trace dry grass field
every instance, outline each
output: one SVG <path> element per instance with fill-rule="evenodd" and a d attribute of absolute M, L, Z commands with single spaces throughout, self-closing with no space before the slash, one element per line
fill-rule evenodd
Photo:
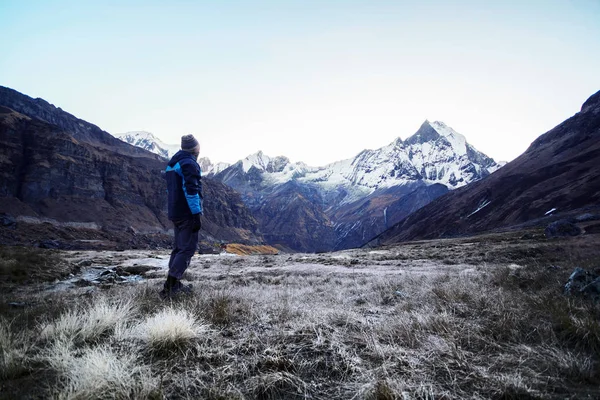
<path fill-rule="evenodd" d="M 194 294 L 163 302 L 158 295 L 168 257 L 167 251 L 48 253 L 31 249 L 2 249 L 0 255 L 1 295 L 0 344 L 0 398 L 116 399 L 600 399 L 600 306 L 587 299 L 563 296 L 562 287 L 575 266 L 591 269 L 600 266 L 600 235 L 584 235 L 576 238 L 548 240 L 535 231 L 446 240 L 409 243 L 386 248 L 353 250 L 323 254 L 235 255 L 196 256 L 185 276 L 194 286 Z M 123 283 L 61 286 L 51 280 L 79 273 L 90 265 L 148 267 L 143 279 Z"/>

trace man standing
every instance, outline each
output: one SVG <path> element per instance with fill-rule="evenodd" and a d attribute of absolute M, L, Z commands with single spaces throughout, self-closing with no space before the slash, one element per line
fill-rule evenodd
<path fill-rule="evenodd" d="M 191 286 L 184 286 L 180 281 L 191 260 L 198 246 L 198 233 L 201 227 L 202 201 L 201 169 L 197 162 L 200 149 L 199 143 L 193 135 L 186 135 L 181 137 L 181 150 L 175 154 L 169 162 L 166 171 L 168 198 L 168 218 L 174 223 L 174 247 L 169 262 L 169 272 L 163 289 L 160 293 L 162 298 L 168 298 L 180 292 L 191 292 Z"/>

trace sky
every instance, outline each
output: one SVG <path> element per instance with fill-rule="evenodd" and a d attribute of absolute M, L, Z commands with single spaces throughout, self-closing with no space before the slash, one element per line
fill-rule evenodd
<path fill-rule="evenodd" d="M 0 83 L 33 97 L 39 97 L 113 134 L 141 130 L 150 131 L 166 143 L 179 143 L 181 135 L 193 133 L 201 142 L 201 154 L 215 162 L 234 162 L 260 150 L 271 156 L 283 155 L 316 167 L 354 156 L 364 149 L 374 149 L 414 134 L 425 119 L 442 121 L 464 135 L 475 148 L 499 161 L 510 161 L 525 151 L 533 140 L 579 111 L 583 102 L 600 88 L 600 0 L 346 1 L 58 1 L 0 0 Z"/>

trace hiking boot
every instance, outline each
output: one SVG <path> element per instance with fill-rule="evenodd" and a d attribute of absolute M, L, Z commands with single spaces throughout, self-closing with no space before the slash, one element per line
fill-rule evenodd
<path fill-rule="evenodd" d="M 164 285 L 163 289 L 159 292 L 160 298 L 165 299 L 172 298 L 179 294 L 188 294 L 192 293 L 192 284 L 185 285 L 179 280 L 171 276 L 168 276 L 167 280 Z"/>

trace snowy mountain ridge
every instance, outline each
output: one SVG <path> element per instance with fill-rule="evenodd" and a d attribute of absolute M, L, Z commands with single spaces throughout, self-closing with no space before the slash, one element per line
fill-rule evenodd
<path fill-rule="evenodd" d="M 224 170 L 230 166 L 228 163 L 220 162 L 213 164 L 209 158 L 205 157 L 199 157 L 197 161 L 201 168 L 202 175 L 205 176 L 216 174 Z"/>
<path fill-rule="evenodd" d="M 261 150 L 256 153 L 252 154 L 240 161 L 243 172 L 247 174 L 253 168 L 261 173 L 263 178 L 271 183 L 283 183 L 300 178 L 310 172 L 314 172 L 319 168 L 311 167 L 302 162 L 293 163 L 286 157 L 282 156 L 272 157 L 265 155 Z"/>
<path fill-rule="evenodd" d="M 170 158 L 180 149 L 180 145 L 166 144 L 150 132 L 144 131 L 132 131 L 113 135 L 117 138 L 132 145 L 139 147 L 166 158 Z"/>
<path fill-rule="evenodd" d="M 378 189 L 387 188 L 419 181 L 428 185 L 439 183 L 446 185 L 450 189 L 455 189 L 488 175 L 502 166 L 470 145 L 464 136 L 442 122 L 438 121 L 430 122 L 426 120 L 417 132 L 404 141 L 399 137 L 387 146 L 373 150 L 364 150 L 355 157 L 339 161 L 320 167 L 311 167 L 302 162 L 291 163 L 289 159 L 283 156 L 271 157 L 260 151 L 250 155 L 234 164 L 239 168 L 238 173 L 247 174 L 254 168 L 254 173 L 260 174 L 263 185 L 281 184 L 292 180 L 317 186 L 326 191 L 336 191 L 345 190 L 347 195 L 343 202 L 353 201 Z M 166 144 L 150 132 L 142 131 L 133 131 L 114 136 L 128 143 L 148 150 L 165 158 L 169 158 L 179 150 L 179 145 Z M 218 174 L 232 166 L 226 163 L 212 164 L 208 158 L 202 158 L 201 167 L 205 175 Z"/>
<path fill-rule="evenodd" d="M 113 135 L 117 138 L 132 145 L 145 149 L 166 159 L 169 159 L 180 150 L 180 145 L 172 144 L 166 144 L 150 132 L 144 131 L 132 131 L 124 133 Z M 203 175 L 215 174 L 220 172 L 230 166 L 230 164 L 220 162 L 213 165 L 209 158 L 202 157 L 197 160 L 201 167 Z"/>
<path fill-rule="evenodd" d="M 259 222 L 260 228 L 267 240 L 296 250 L 309 252 L 327 249 L 342 249 L 359 246 L 430 202 L 452 190 L 481 179 L 498 169 L 500 165 L 470 145 L 465 137 L 443 123 L 425 121 L 413 135 L 404 140 L 399 137 L 379 149 L 362 151 L 354 157 L 339 161 L 320 167 L 310 167 L 303 163 L 293 163 L 286 157 L 270 157 L 260 151 L 237 162 L 213 177 L 238 191 Z"/>
<path fill-rule="evenodd" d="M 247 174 L 254 168 L 253 172 L 260 174 L 263 186 L 285 183 L 292 180 L 320 187 L 323 191 L 331 193 L 345 191 L 343 203 L 354 201 L 377 190 L 419 182 L 429 185 L 440 183 L 452 190 L 482 178 L 497 170 L 501 165 L 477 150 L 467 142 L 465 137 L 440 121 L 425 121 L 416 133 L 405 140 L 398 138 L 388 145 L 374 150 L 364 150 L 353 158 L 338 161 L 322 167 L 310 167 L 301 162 L 292 163 L 285 157 L 271 158 L 260 151 L 247 157 L 239 162 L 238 172 Z"/>

